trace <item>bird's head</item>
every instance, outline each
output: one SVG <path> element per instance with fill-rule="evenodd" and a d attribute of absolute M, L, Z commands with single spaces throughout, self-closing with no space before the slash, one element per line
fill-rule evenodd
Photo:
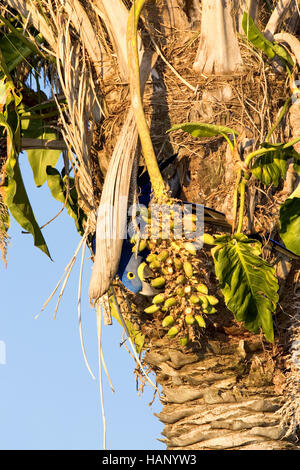
<path fill-rule="evenodd" d="M 151 286 L 147 279 L 152 273 L 147 264 L 141 256 L 137 256 L 133 253 L 122 274 L 120 279 L 124 286 L 130 291 L 135 294 L 141 294 L 147 296 L 152 296 L 156 295 L 159 291 Z"/>

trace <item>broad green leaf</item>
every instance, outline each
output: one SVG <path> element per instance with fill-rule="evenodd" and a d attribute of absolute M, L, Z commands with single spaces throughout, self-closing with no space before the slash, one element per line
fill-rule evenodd
<path fill-rule="evenodd" d="M 274 268 L 265 261 L 261 256 L 261 244 L 255 240 L 248 239 L 244 234 L 236 235 L 232 238 L 228 235 L 216 239 L 217 246 L 212 249 L 216 275 L 220 283 L 220 286 L 223 293 L 226 305 L 233 314 L 237 321 L 244 322 L 245 327 L 256 334 L 262 327 L 262 329 L 268 341 L 274 342 L 273 324 L 272 315 L 275 311 L 278 300 L 278 282 L 276 277 Z"/>
<path fill-rule="evenodd" d="M 287 154 L 279 149 L 262 155 L 257 157 L 251 169 L 252 173 L 265 185 L 269 185 L 272 183 L 277 187 L 281 178 L 285 178 L 287 166 L 286 163 L 287 158 Z"/>
<path fill-rule="evenodd" d="M 46 254 L 50 257 L 49 251 L 41 231 L 37 223 L 30 203 L 27 194 L 23 181 L 20 169 L 17 155 L 14 144 L 14 138 L 12 130 L 2 115 L 0 115 L 0 126 L 5 127 L 7 134 L 8 152 L 6 166 L 6 171 L 8 179 L 8 183 L 5 189 L 5 202 L 11 214 L 20 225 L 25 230 L 32 234 L 34 241 L 34 245 L 41 249 Z"/>
<path fill-rule="evenodd" d="M 276 186 L 278 186 L 280 180 L 285 178 L 287 167 L 286 160 L 293 158 L 294 160 L 294 166 L 297 171 L 297 166 L 300 161 L 300 157 L 293 147 L 293 141 L 284 144 L 280 143 L 271 144 L 267 142 L 262 143 L 262 147 L 266 149 L 266 153 L 257 157 L 251 169 L 252 172 L 263 184 L 268 185 L 272 183 Z"/>
<path fill-rule="evenodd" d="M 245 12 L 243 16 L 242 22 L 242 26 L 246 36 L 251 43 L 256 47 L 261 50 L 272 60 L 276 55 L 288 63 L 292 66 L 294 65 L 292 60 L 290 56 L 284 48 L 278 44 L 270 41 L 266 38 L 256 25 L 252 18 Z"/>
<path fill-rule="evenodd" d="M 295 253 L 295 254 L 300 255 L 300 184 L 294 192 L 282 205 L 280 209 L 280 225 L 281 223 L 280 235 L 284 243 L 287 248 Z"/>
<path fill-rule="evenodd" d="M 167 132 L 167 133 L 178 130 L 182 130 L 189 133 L 194 137 L 198 138 L 199 137 L 211 137 L 220 135 L 224 135 L 231 134 L 236 135 L 239 133 L 234 130 L 228 127 L 202 123 L 198 122 L 185 122 L 187 123 L 177 124 L 173 125 Z"/>
<path fill-rule="evenodd" d="M 83 222 L 85 215 L 78 205 L 77 198 L 77 193 L 74 184 L 73 178 L 69 178 L 69 183 L 70 187 L 68 196 L 66 184 L 67 178 L 66 176 L 64 180 L 57 169 L 47 165 L 46 171 L 47 175 L 47 183 L 50 190 L 51 194 L 55 199 L 64 204 L 66 208 L 69 215 L 74 219 L 76 227 L 79 233 L 83 235 L 84 231 L 83 226 Z"/>
<path fill-rule="evenodd" d="M 29 162 L 32 169 L 35 183 L 38 187 L 43 185 L 47 178 L 47 174 L 46 169 L 48 165 L 54 167 L 56 165 L 61 152 L 60 150 L 52 150 L 45 148 L 37 149 L 26 150 Z M 48 127 L 44 121 L 38 120 L 22 119 L 21 122 L 23 136 L 37 139 L 56 140 L 56 133 Z"/>
<path fill-rule="evenodd" d="M 14 35 L 10 33 L 8 35 L 1 37 L 0 42 L 0 48 L 7 66 L 8 71 L 10 72 L 16 68 L 19 64 L 31 54 L 32 54 L 32 50 L 26 45 L 18 38 Z"/>

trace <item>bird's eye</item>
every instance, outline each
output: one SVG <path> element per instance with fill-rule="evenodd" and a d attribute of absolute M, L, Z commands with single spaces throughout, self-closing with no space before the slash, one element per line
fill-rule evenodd
<path fill-rule="evenodd" d="M 127 278 L 130 279 L 130 280 L 135 278 L 135 274 L 132 272 L 128 272 L 127 274 Z"/>

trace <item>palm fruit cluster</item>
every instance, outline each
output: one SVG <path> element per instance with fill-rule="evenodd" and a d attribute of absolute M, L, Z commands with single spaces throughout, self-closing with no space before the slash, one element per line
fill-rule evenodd
<path fill-rule="evenodd" d="M 209 293 L 208 287 L 204 282 L 206 278 L 199 253 L 199 249 L 195 240 L 183 238 L 179 239 L 175 238 L 176 228 L 171 217 L 172 230 L 168 239 L 163 239 L 162 237 L 136 240 L 131 240 L 136 243 L 133 248 L 134 252 L 143 250 L 147 247 L 150 252 L 146 258 L 150 274 L 148 281 L 159 292 L 151 299 L 152 303 L 143 309 L 145 314 L 152 315 L 159 319 L 169 338 L 178 338 L 182 346 L 186 346 L 193 337 L 196 328 L 202 328 L 206 326 L 205 315 L 216 313 L 217 298 Z M 204 233 L 202 241 L 206 244 L 214 244 L 213 236 Z"/>

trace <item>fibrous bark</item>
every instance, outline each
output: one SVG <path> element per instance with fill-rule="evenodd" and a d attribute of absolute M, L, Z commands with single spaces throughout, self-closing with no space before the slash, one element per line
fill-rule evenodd
<path fill-rule="evenodd" d="M 277 367 L 270 351 L 265 351 L 261 340 L 256 336 L 248 336 L 246 340 L 237 339 L 241 331 L 237 331 L 237 338 L 208 339 L 204 348 L 189 353 L 168 347 L 161 341 L 159 346 L 146 355 L 146 361 L 156 370 L 158 383 L 162 384 L 164 410 L 156 416 L 166 425 L 163 432 L 166 449 L 197 450 L 236 450 L 240 449 L 255 450 L 281 450 L 297 448 L 294 443 L 283 439 L 286 431 L 277 412 L 284 402 L 282 390 L 285 379 L 282 371 Z M 231 331 L 234 335 L 234 326 Z"/>

